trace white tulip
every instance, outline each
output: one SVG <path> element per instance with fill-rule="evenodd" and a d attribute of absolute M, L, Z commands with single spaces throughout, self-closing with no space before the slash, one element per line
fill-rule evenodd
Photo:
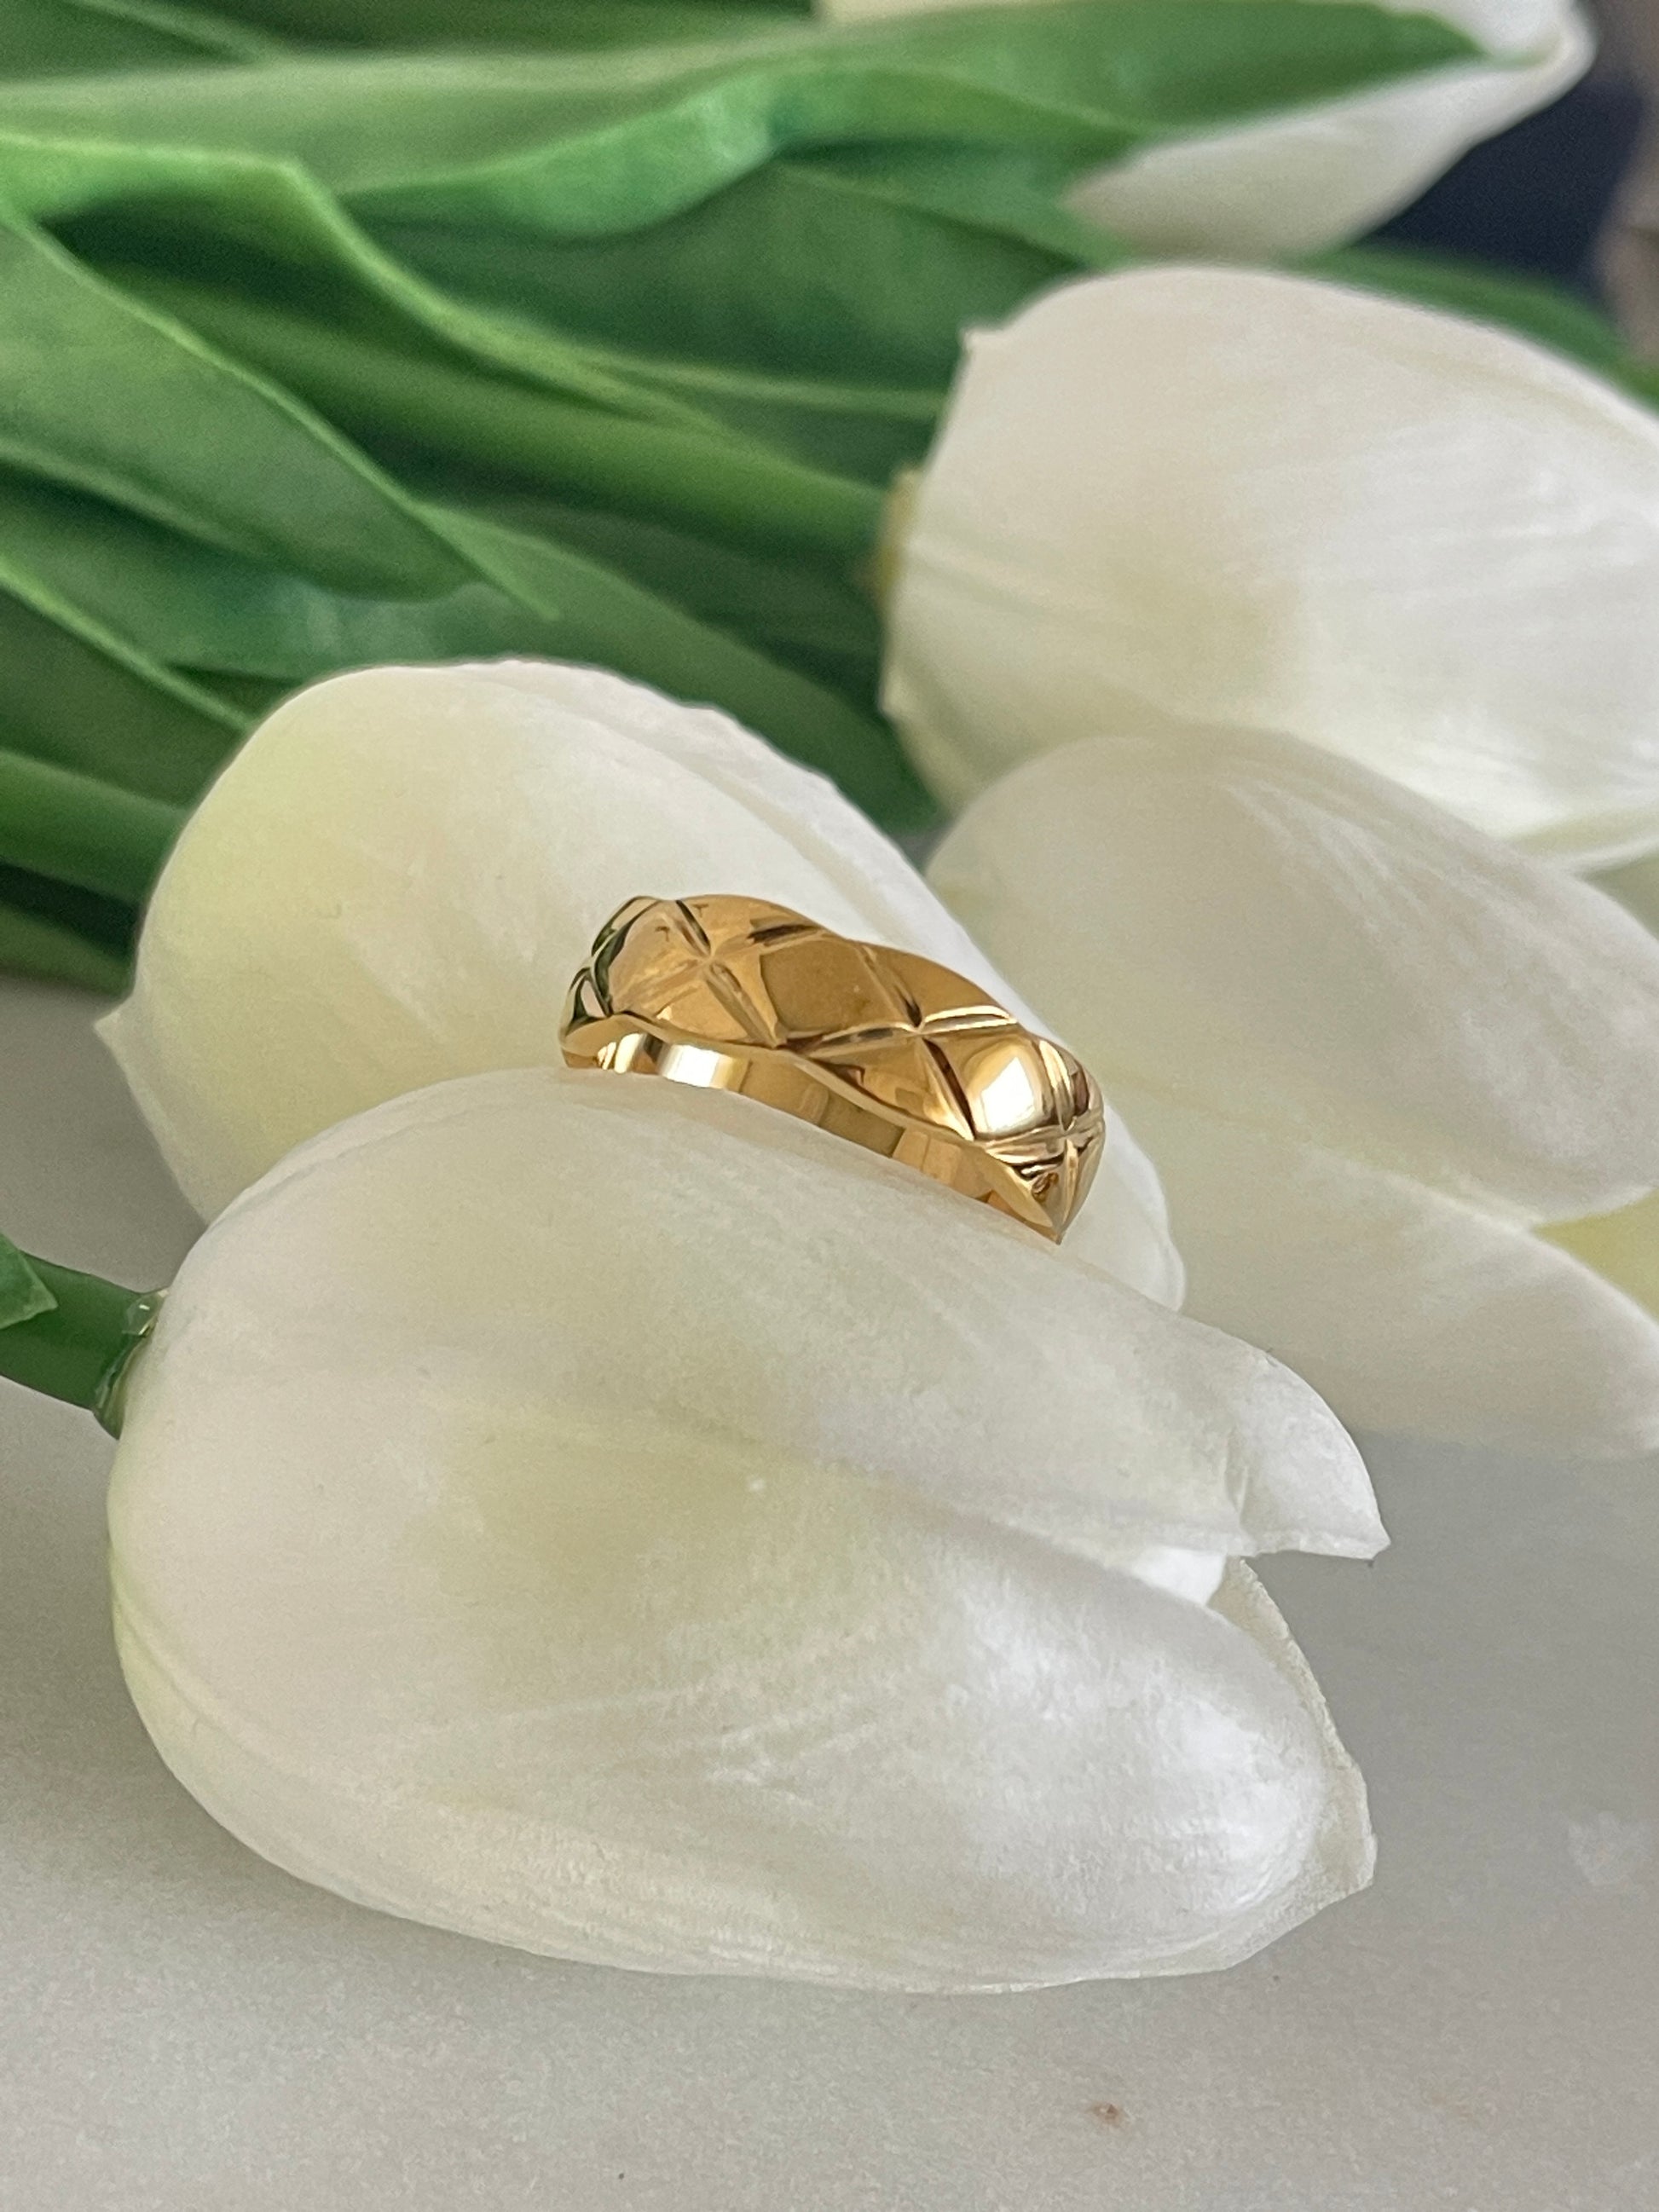
<path fill-rule="evenodd" d="M 558 1025 L 566 989 L 599 927 L 628 897 L 732 890 L 778 902 L 843 933 L 922 952 L 1020 1005 L 900 853 L 824 781 L 791 763 L 720 714 L 684 707 L 608 673 L 546 662 L 366 671 L 321 683 L 281 707 L 242 748 L 190 820 L 154 891 L 140 942 L 134 993 L 103 1030 L 182 1189 L 204 1215 L 215 1213 L 298 1142 L 379 1102 L 459 1074 L 559 1061 Z M 1156 1179 L 1121 1122 L 1114 1123 L 1105 1163 L 1072 1234 L 1072 1244 L 1150 1296 L 1178 1305 L 1182 1281 Z"/>
<path fill-rule="evenodd" d="M 118 1648 L 135 1699 L 165 1759 L 226 1826 L 282 1866 L 364 1903 L 532 1949 L 630 1966 L 774 1973 L 877 1987 L 987 1988 L 1224 1966 L 1370 1878 L 1364 1790 L 1285 1629 L 1243 1561 L 1273 1548 L 1369 1557 L 1384 1540 L 1354 1447 L 1310 1389 L 1266 1356 L 1176 1316 L 1109 1273 L 1179 1294 L 1157 1184 L 1113 1121 L 1113 1178 L 1060 1249 L 917 1175 L 744 1098 L 550 1065 L 565 983 L 599 922 L 630 894 L 739 888 L 994 979 L 981 955 L 901 858 L 833 792 L 726 721 L 593 672 L 526 665 L 376 672 L 325 683 L 283 708 L 246 745 L 190 823 L 158 887 L 114 1045 L 186 1188 L 219 1217 L 191 1254 L 132 1373 L 111 1500 Z"/>
<path fill-rule="evenodd" d="M 1168 1190 L 1195 1314 L 1272 1350 L 1313 1382 L 1350 1423 L 1538 1451 L 1625 1455 L 1659 1443 L 1659 944 L 1611 900 L 1564 872 L 1485 837 L 1391 783 L 1295 740 L 1249 732 L 1162 729 L 1081 744 L 1030 763 L 977 799 L 947 837 L 930 871 L 936 887 L 1135 1117 Z"/>
<path fill-rule="evenodd" d="M 1156 252 L 1206 252 L 1239 258 L 1272 258 L 1317 251 L 1357 236 L 1400 211 L 1471 146 L 1559 96 L 1583 73 L 1594 55 L 1595 38 L 1573 0 L 1437 0 L 1419 11 L 1413 0 L 1380 0 L 1395 11 L 1429 13 L 1467 33 L 1487 57 L 1422 72 L 1356 94 L 1163 143 L 1092 173 L 1073 189 L 1072 206 L 1132 244 Z M 959 6 L 963 0 L 818 0 L 819 13 L 840 20 L 860 20 Z"/>
<path fill-rule="evenodd" d="M 969 1990 L 1225 1966 L 1369 1878 L 1364 1796 L 1306 1670 L 1242 1555 L 1281 1547 L 1364 1557 L 1383 1541 L 1357 1454 L 1314 1394 L 1267 1358 L 1153 1305 L 1089 1263 L 915 1174 L 745 1099 L 624 1077 L 541 1068 L 466 1078 L 391 1102 L 303 1146 L 221 1215 L 188 1258 L 132 1378 L 111 1500 L 118 1649 L 136 1701 L 164 1758 L 218 1819 L 281 1866 L 362 1903 L 532 1950 L 632 1967 L 775 1974 L 875 1987 Z"/>
<path fill-rule="evenodd" d="M 1579 866 L 1618 860 L 1659 842 L 1659 418 L 1564 360 L 1494 328 L 1309 280 L 1216 268 L 1166 267 L 1087 280 L 1049 294 L 1000 330 L 974 337 L 936 447 L 909 499 L 896 505 L 885 699 L 926 776 L 954 805 L 1031 753 L 1102 734 L 1212 724 L 1288 732 L 1406 783 L 1479 827 Z"/>

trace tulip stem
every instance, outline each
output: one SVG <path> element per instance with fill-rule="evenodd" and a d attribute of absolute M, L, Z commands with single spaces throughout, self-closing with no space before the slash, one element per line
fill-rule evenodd
<path fill-rule="evenodd" d="M 32 1390 L 93 1412 L 110 1433 L 118 1433 L 125 1383 L 132 1359 L 149 1334 L 160 1304 L 160 1293 L 141 1294 L 108 1280 L 33 1258 L 0 1237 L 0 1376 Z"/>
<path fill-rule="evenodd" d="M 184 810 L 109 783 L 0 749 L 0 863 L 133 905 L 142 904 L 185 817 Z"/>

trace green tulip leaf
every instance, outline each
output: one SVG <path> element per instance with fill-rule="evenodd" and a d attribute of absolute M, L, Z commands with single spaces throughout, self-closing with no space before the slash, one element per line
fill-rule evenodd
<path fill-rule="evenodd" d="M 146 879 L 175 821 L 255 718 L 295 686 L 352 665 L 526 653 L 595 662 L 737 714 L 899 830 L 924 825 L 933 809 L 876 711 L 880 621 L 865 586 L 891 476 L 926 454 L 967 325 L 1005 319 L 1043 286 L 1133 258 L 1062 204 L 1075 174 L 1165 141 L 1455 65 L 1477 49 L 1433 15 L 1322 0 L 1070 0 L 825 25 L 793 0 L 14 0 L 0 15 L 0 965 L 118 988 Z M 1329 274 L 1510 323 L 1642 390 L 1608 326 L 1553 293 L 1408 255 L 1364 249 L 1321 262 Z"/>
<path fill-rule="evenodd" d="M 0 78 L 91 75 L 173 68 L 216 61 L 258 61 L 282 51 L 278 43 L 252 27 L 240 25 L 223 14 L 159 0 L 8 0 L 0 15 Z"/>
<path fill-rule="evenodd" d="M 731 39 L 583 52 L 303 54 L 252 65 L 36 80 L 0 86 L 0 130 L 54 144 L 191 149 L 200 156 L 263 156 L 295 163 L 362 211 L 596 235 L 665 219 L 792 149 L 901 143 L 1036 149 L 1097 164 L 1168 137 L 1341 95 L 1469 58 L 1480 50 L 1462 32 L 1430 16 L 1320 0 L 1068 0 L 1068 5 L 950 9 L 855 27 L 781 26 Z"/>

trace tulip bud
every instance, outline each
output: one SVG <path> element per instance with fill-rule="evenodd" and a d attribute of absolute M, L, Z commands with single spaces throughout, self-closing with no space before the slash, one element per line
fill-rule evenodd
<path fill-rule="evenodd" d="M 1370 772 L 1285 738 L 1190 728 L 1095 740 L 1031 761 L 970 806 L 933 859 L 932 881 L 998 960 L 1049 1012 L 1143 1131 L 1169 1194 L 1196 1315 L 1272 1350 L 1313 1382 L 1351 1424 L 1567 1455 L 1637 1454 L 1659 1446 L 1659 945 L 1612 900 L 1559 870 L 1490 840 Z"/>
<path fill-rule="evenodd" d="M 118 1639 L 131 1692 L 165 1759 L 225 1825 L 282 1866 L 368 1904 L 535 1950 L 641 1968 L 768 1973 L 873 1987 L 991 1988 L 1224 1966 L 1370 1878 L 1364 1792 L 1307 1671 L 1244 1559 L 1283 1547 L 1367 1557 L 1384 1541 L 1359 1458 L 1327 1408 L 1289 1371 L 1124 1286 L 1179 1295 L 1156 1181 L 1114 1117 L 1106 1164 L 1063 1249 L 892 1162 L 745 1098 L 551 1063 L 563 990 L 598 924 L 630 893 L 736 888 L 944 961 L 1019 1004 L 901 857 L 830 790 L 727 722 L 591 671 L 526 665 L 375 672 L 319 685 L 258 732 L 186 828 L 157 890 L 113 1044 L 185 1188 L 220 1216 L 191 1255 L 127 1382 L 110 1514 Z"/>
<path fill-rule="evenodd" d="M 1428 13 L 1468 33 L 1486 55 L 1336 99 L 1267 112 L 1260 121 L 1172 137 L 1091 173 L 1072 192 L 1071 205 L 1130 243 L 1152 252 L 1267 258 L 1312 252 L 1358 236 L 1405 207 L 1472 146 L 1560 96 L 1585 71 L 1595 52 L 1590 27 L 1571 0 L 1438 0 L 1419 12 L 1413 0 L 1379 0 L 1394 11 Z M 818 0 L 819 13 L 849 21 L 962 5 L 963 0 Z"/>
<path fill-rule="evenodd" d="M 908 1170 L 746 1099 L 607 1073 L 538 1069 L 463 1079 L 386 1104 L 303 1146 L 228 1209 L 191 1253 L 130 1382 L 110 1507 L 118 1642 L 132 1694 L 164 1758 L 210 1812 L 279 1865 L 364 1904 L 529 1949 L 630 1967 L 763 1973 L 879 1988 L 979 1989 L 1225 1966 L 1369 1878 L 1364 1795 L 1309 1676 L 1243 1555 L 1285 1547 L 1364 1557 L 1383 1540 L 1355 1450 L 1311 1391 L 1264 1357 L 1152 1306 L 1081 1259 Z"/>
<path fill-rule="evenodd" d="M 605 672 L 546 662 L 366 671 L 321 683 L 283 705 L 247 742 L 187 823 L 153 894 L 138 949 L 134 993 L 103 1030 L 182 1189 L 204 1214 L 215 1213 L 298 1142 L 376 1103 L 459 1074 L 560 1061 L 558 1028 L 565 992 L 600 925 L 629 897 L 730 890 L 777 902 L 844 933 L 916 951 L 982 982 L 1017 1014 L 1026 1011 L 898 851 L 833 788 L 714 711 L 685 707 Z M 1114 1121 L 1103 1167 L 1071 1234 L 1074 1245 L 1150 1296 L 1178 1304 L 1182 1277 L 1155 1178 L 1126 1127 Z"/>
<path fill-rule="evenodd" d="M 1288 732 L 1403 782 L 1481 829 L 1582 866 L 1637 854 L 1659 839 L 1659 418 L 1561 358 L 1482 325 L 1315 282 L 1261 272 L 1169 267 L 1088 280 L 1049 294 L 1002 329 L 973 337 L 939 441 L 909 501 L 893 561 L 885 698 L 924 774 L 947 801 L 958 804 L 1031 753 L 1095 737 L 1206 724 Z"/>

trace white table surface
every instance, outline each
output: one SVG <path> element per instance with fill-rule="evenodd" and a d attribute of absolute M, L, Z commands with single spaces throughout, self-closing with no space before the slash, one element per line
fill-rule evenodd
<path fill-rule="evenodd" d="M 1372 1456 L 1395 1548 L 1372 1568 L 1295 1559 L 1267 1570 L 1369 1778 L 1382 1854 L 1376 1887 L 1228 1975 L 971 2000 L 872 1997 L 724 1979 L 659 1979 L 538 1960 L 354 1909 L 270 1869 L 219 1831 L 161 1769 L 126 1701 L 113 1657 L 104 1596 L 102 1488 L 110 1448 L 87 1419 L 0 1386 L 0 2209 L 16 2212 L 1650 2212 L 1659 2204 L 1659 1485 L 1653 1465 L 1583 1470 L 1389 1446 Z M 143 1285 L 164 1280 L 192 1233 L 74 993 L 0 984 L 0 1223 L 25 1246 Z"/>

